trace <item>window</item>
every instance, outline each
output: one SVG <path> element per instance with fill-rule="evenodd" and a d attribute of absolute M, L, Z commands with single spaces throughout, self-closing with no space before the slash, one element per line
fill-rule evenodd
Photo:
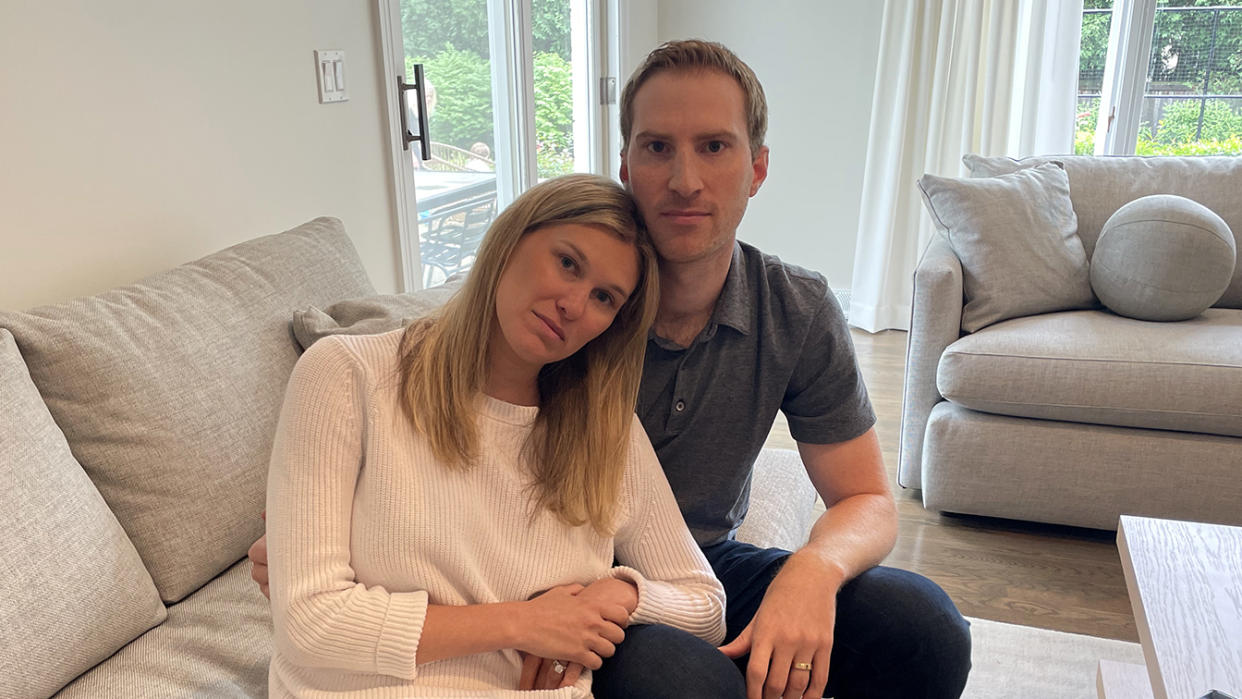
<path fill-rule="evenodd" d="M 1227 154 L 1242 155 L 1242 6 L 1223 4 L 1216 0 L 1085 0 L 1082 23 L 1078 107 L 1076 111 L 1075 153 L 1084 154 L 1193 155 Z"/>

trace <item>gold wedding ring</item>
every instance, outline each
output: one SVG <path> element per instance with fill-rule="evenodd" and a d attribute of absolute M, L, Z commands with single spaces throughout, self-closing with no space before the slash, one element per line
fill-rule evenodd
<path fill-rule="evenodd" d="M 812 663 L 808 662 L 794 662 L 793 665 L 793 669 L 798 670 L 812 671 Z"/>

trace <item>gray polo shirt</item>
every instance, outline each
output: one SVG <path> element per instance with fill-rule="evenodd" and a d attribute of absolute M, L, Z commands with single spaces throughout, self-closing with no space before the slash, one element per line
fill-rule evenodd
<path fill-rule="evenodd" d="M 710 321 L 687 349 L 652 334 L 648 343 L 637 410 L 695 539 L 704 546 L 730 538 L 747 513 L 752 467 L 779 410 L 785 413 L 793 438 L 801 443 L 826 444 L 845 441 L 863 434 L 875 421 L 842 311 L 822 275 L 783 262 L 742 242 L 735 243 L 730 270 Z"/>

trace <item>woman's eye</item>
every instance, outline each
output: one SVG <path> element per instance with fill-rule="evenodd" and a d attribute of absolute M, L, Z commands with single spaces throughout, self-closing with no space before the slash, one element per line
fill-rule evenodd
<path fill-rule="evenodd" d="M 611 294 L 601 290 L 596 292 L 596 298 L 601 302 L 607 305 L 613 305 L 614 300 Z"/>
<path fill-rule="evenodd" d="M 576 264 L 574 260 L 568 256 L 562 255 L 560 258 L 560 264 L 562 268 L 567 270 L 574 268 Z"/>

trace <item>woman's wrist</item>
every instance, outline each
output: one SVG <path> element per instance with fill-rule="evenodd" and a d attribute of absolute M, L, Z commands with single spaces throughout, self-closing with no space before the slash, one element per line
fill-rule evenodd
<path fill-rule="evenodd" d="M 503 607 L 497 617 L 500 621 L 501 633 L 505 648 L 522 649 L 525 645 L 525 631 L 531 627 L 527 617 L 531 607 L 531 601 L 504 602 L 499 604 Z"/>

